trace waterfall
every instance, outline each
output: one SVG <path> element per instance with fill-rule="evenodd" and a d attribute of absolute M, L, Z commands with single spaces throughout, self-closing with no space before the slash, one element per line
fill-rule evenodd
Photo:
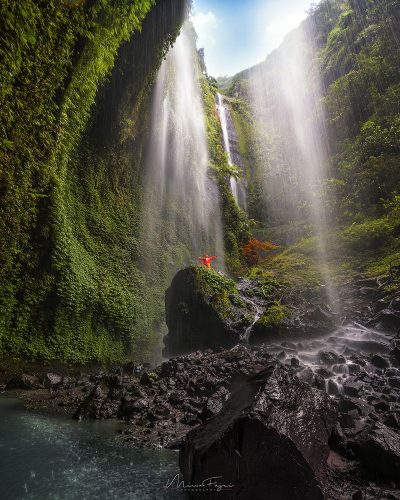
<path fill-rule="evenodd" d="M 234 164 L 234 152 L 232 151 L 231 144 L 236 141 L 235 133 L 231 117 L 230 116 L 229 110 L 225 104 L 223 96 L 219 93 L 217 93 L 217 108 L 220 119 L 222 132 L 222 136 L 224 149 L 227 155 L 229 165 L 232 166 L 236 163 L 239 167 L 240 159 L 237 153 L 236 156 L 236 161 Z M 233 197 L 238 205 L 245 210 L 247 209 L 246 190 L 244 183 L 243 177 L 237 179 L 231 175 L 230 180 L 230 186 Z"/>
<path fill-rule="evenodd" d="M 289 34 L 280 48 L 271 54 L 264 63 L 250 70 L 250 98 L 261 134 L 261 142 L 264 147 L 264 190 L 269 212 L 279 225 L 299 221 L 309 225 L 316 239 L 317 257 L 322 276 L 327 286 L 327 294 L 332 306 L 337 302 L 335 292 L 327 265 L 328 256 L 326 238 L 329 220 L 326 208 L 322 201 L 323 183 L 326 173 L 328 158 L 327 139 L 324 127 L 324 115 L 321 103 L 322 85 L 316 62 L 313 34 L 311 23 L 303 22 L 301 26 Z"/>
<path fill-rule="evenodd" d="M 179 36 L 160 67 L 153 92 L 151 122 L 149 126 L 150 134 L 145 167 L 140 238 L 141 266 L 149 286 L 165 288 L 173 275 L 182 266 L 198 262 L 197 257 L 206 253 L 218 255 L 215 267 L 224 269 L 224 253 L 222 223 L 218 189 L 208 175 L 208 147 L 202 97 L 199 82 L 200 74 L 191 23 L 185 23 Z"/>

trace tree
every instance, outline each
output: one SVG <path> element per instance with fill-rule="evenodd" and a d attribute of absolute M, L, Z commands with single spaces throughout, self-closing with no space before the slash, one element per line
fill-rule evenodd
<path fill-rule="evenodd" d="M 248 266 L 254 266 L 258 264 L 262 253 L 279 248 L 279 247 L 271 242 L 267 241 L 262 242 L 254 238 L 250 238 L 246 244 L 242 248 L 242 254 L 245 259 Z"/>

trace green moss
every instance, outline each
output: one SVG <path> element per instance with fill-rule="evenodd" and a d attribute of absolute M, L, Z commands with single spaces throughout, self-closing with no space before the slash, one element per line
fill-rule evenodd
<path fill-rule="evenodd" d="M 195 272 L 197 288 L 206 296 L 212 296 L 218 294 L 238 294 L 236 287 L 235 282 L 231 279 L 224 275 L 219 273 L 213 269 L 202 266 L 193 266 L 192 268 Z"/>
<path fill-rule="evenodd" d="M 138 117 L 148 115 L 148 97 L 152 81 L 165 51 L 175 37 L 182 21 L 184 0 L 174 0 L 173 5 L 158 5 L 151 10 L 154 0 L 124 1 L 97 0 L 68 7 L 65 2 L 28 0 L 22 3 L 2 2 L 0 10 L 8 28 L 1 32 L 0 121 L 3 141 L 0 145 L 0 179 L 3 190 L 0 199 L 0 240 L 8 243 L 0 247 L 0 355 L 22 356 L 31 359 L 55 359 L 81 363 L 96 360 L 109 362 L 148 357 L 155 342 L 156 321 L 162 316 L 162 290 L 157 295 L 157 307 L 149 300 L 144 277 L 138 266 L 137 232 L 139 228 L 140 188 L 138 175 L 144 144 L 146 121 Z M 134 43 L 128 42 L 134 33 Z"/>
<path fill-rule="evenodd" d="M 215 311 L 217 311 L 221 318 L 226 319 L 230 317 L 233 310 L 231 301 L 229 296 L 227 292 L 225 292 L 216 294 L 211 297 L 211 303 Z"/>
<path fill-rule="evenodd" d="M 317 263 L 314 258 L 309 258 L 299 253 L 287 250 L 268 260 L 265 264 L 265 269 L 274 273 L 274 276 L 283 284 L 298 288 L 312 288 L 321 285 L 321 272 Z"/>
<path fill-rule="evenodd" d="M 231 279 L 219 273 L 212 269 L 208 269 L 203 266 L 193 266 L 193 271 L 195 272 L 197 289 L 207 298 L 214 309 L 222 318 L 226 319 L 230 317 L 235 306 L 237 307 L 238 301 L 242 302 L 239 297 L 235 282 Z"/>
<path fill-rule="evenodd" d="M 225 260 L 228 270 L 235 274 L 240 274 L 242 267 L 240 248 L 249 238 L 249 222 L 246 215 L 235 202 L 229 186 L 229 180 L 232 173 L 232 168 L 228 163 L 227 157 L 222 145 L 222 130 L 216 106 L 216 98 L 217 88 L 215 80 L 202 76 L 201 81 L 205 111 L 210 157 L 210 171 L 214 178 L 218 186 L 221 198 L 222 218 L 224 230 L 224 239 L 226 255 Z"/>
<path fill-rule="evenodd" d="M 368 249 L 372 249 L 381 247 L 386 244 L 391 237 L 393 227 L 391 225 L 387 217 L 377 219 L 370 219 L 358 224 L 353 224 L 342 231 L 341 236 L 344 242 L 353 250 L 359 252 Z"/>
<path fill-rule="evenodd" d="M 284 320 L 287 316 L 288 312 L 287 308 L 279 302 L 275 302 L 275 303 L 267 308 L 259 320 L 260 325 L 265 328 L 275 328 L 280 326 L 283 324 Z"/>

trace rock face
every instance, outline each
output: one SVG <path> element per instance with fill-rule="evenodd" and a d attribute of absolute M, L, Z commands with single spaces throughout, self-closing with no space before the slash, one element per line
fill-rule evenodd
<path fill-rule="evenodd" d="M 166 293 L 165 301 L 166 309 L 166 321 L 170 333 L 164 338 L 165 346 L 164 355 L 169 357 L 208 348 L 214 349 L 218 347 L 229 348 L 242 341 L 257 344 L 285 333 L 295 334 L 325 333 L 334 329 L 336 320 L 335 316 L 321 303 L 321 297 L 313 297 L 311 302 L 294 300 L 281 304 L 279 299 L 281 292 L 277 288 L 267 293 L 257 280 L 241 279 L 236 283 L 230 279 L 214 271 L 197 266 L 192 266 L 177 273 Z"/>
<path fill-rule="evenodd" d="M 334 314 L 323 305 L 311 306 L 305 303 L 300 303 L 296 304 L 290 304 L 288 308 L 290 312 L 282 321 L 279 325 L 275 325 L 265 324 L 262 316 L 254 326 L 254 329 L 251 338 L 251 343 L 261 343 L 275 337 L 279 334 L 287 334 L 296 335 L 301 334 L 314 335 L 319 333 L 333 331 L 337 325 L 337 319 Z"/>
<path fill-rule="evenodd" d="M 220 412 L 203 425 L 193 430 L 188 434 L 180 452 L 180 464 L 186 483 L 198 484 L 210 477 L 220 476 L 223 483 L 234 485 L 232 498 L 239 499 L 322 499 L 329 452 L 328 440 L 336 422 L 336 404 L 325 394 L 302 382 L 281 365 L 271 364 L 267 368 L 243 382 L 223 406 Z"/>
<path fill-rule="evenodd" d="M 361 461 L 367 469 L 380 478 L 388 480 L 398 481 L 400 477 L 400 438 L 399 433 L 393 431 L 381 423 L 377 423 L 372 430 L 366 437 L 364 441 L 360 444 L 359 454 Z"/>
<path fill-rule="evenodd" d="M 178 271 L 165 295 L 166 321 L 169 331 L 168 335 L 164 338 L 166 356 L 172 356 L 190 352 L 200 349 L 222 347 L 229 348 L 238 343 L 243 332 L 243 325 L 240 325 L 240 305 L 246 313 L 246 305 L 240 301 L 234 282 L 212 270 L 194 266 Z"/>
<path fill-rule="evenodd" d="M 6 383 L 6 390 L 19 389 L 32 390 L 37 389 L 40 385 L 38 380 L 36 376 L 25 374 L 21 374 L 14 377 Z"/>
<path fill-rule="evenodd" d="M 120 401 L 114 401 L 112 397 L 107 397 L 107 394 L 103 392 L 99 386 L 95 386 L 87 398 L 81 402 L 73 416 L 73 418 L 80 420 L 97 419 L 102 419 L 116 417 L 119 405 Z M 111 388 L 109 392 L 111 392 Z"/>

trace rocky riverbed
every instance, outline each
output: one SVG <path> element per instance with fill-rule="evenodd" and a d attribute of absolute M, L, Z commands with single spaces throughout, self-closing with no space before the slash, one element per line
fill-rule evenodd
<path fill-rule="evenodd" d="M 128 364 L 105 371 L 68 374 L 49 373 L 19 374 L 6 381 L 4 389 L 17 391 L 29 407 L 55 409 L 65 412 L 76 419 L 119 419 L 125 423 L 116 437 L 120 443 L 130 447 L 165 447 L 180 450 L 181 471 L 186 485 L 199 485 L 210 477 L 222 477 L 227 489 L 197 489 L 197 498 L 244 498 L 264 499 L 267 490 L 270 499 L 351 499 L 400 498 L 400 339 L 396 331 L 399 305 L 398 294 L 380 294 L 379 283 L 374 281 L 374 301 L 371 291 L 356 293 L 365 287 L 365 282 L 347 285 L 342 288 L 343 303 L 356 304 L 354 316 L 365 325 L 356 322 L 334 328 L 331 315 L 314 303 L 315 318 L 322 323 L 328 318 L 329 327 L 317 335 L 312 322 L 311 335 L 304 331 L 304 313 L 299 327 L 290 333 L 289 322 L 277 332 L 269 327 L 270 338 L 258 343 L 251 341 L 258 321 L 256 313 L 250 320 L 242 317 L 245 310 L 258 310 L 270 306 L 257 296 L 250 298 L 248 283 L 238 285 L 239 294 L 232 291 L 230 282 L 209 284 L 197 289 L 191 272 L 182 275 L 187 278 L 186 288 L 171 288 L 167 294 L 167 319 L 170 327 L 167 349 L 187 347 L 195 319 L 201 318 L 201 329 L 195 330 L 203 347 L 195 352 L 175 356 L 157 366 Z M 233 307 L 209 294 L 214 285 Z M 211 330 L 204 330 L 211 317 Z M 369 306 L 363 297 L 369 297 Z"/>
<path fill-rule="evenodd" d="M 280 469 L 294 474 L 292 498 L 318 498 L 318 490 L 328 498 L 375 498 L 400 498 L 396 483 L 400 475 L 400 340 L 358 326 L 348 326 L 320 339 L 273 342 L 256 347 L 236 346 L 231 349 L 207 350 L 173 358 L 152 369 L 129 364 L 109 372 L 75 377 L 47 373 L 41 379 L 31 375 L 21 375 L 8 382 L 6 389 L 19 389 L 29 407 L 61 408 L 75 418 L 84 419 L 120 418 L 127 423 L 116 438 L 126 446 L 159 446 L 182 449 L 182 464 L 193 463 L 183 458 L 189 454 L 197 455 L 196 435 L 206 432 L 209 438 L 202 451 L 212 465 L 216 443 L 229 441 L 233 447 L 232 459 L 236 458 L 235 449 L 240 445 L 232 439 L 232 433 L 249 437 L 250 455 L 259 456 L 260 450 L 251 452 L 251 436 L 256 421 L 259 436 L 266 432 L 264 448 L 269 450 L 272 442 L 278 451 Z M 299 455 L 295 462 L 303 464 L 296 473 L 287 459 L 294 451 Z M 200 479 L 202 473 L 197 470 L 185 470 L 188 477 Z M 310 429 L 306 448 L 299 441 L 305 429 Z M 245 488 L 246 478 L 239 476 L 228 478 Z M 230 470 L 229 459 L 216 461 L 224 465 L 223 476 Z M 310 485 L 310 491 L 299 490 L 296 481 Z M 251 432 L 243 432 L 243 421 L 251 422 Z M 219 469 L 205 468 L 208 474 L 221 475 Z M 273 498 L 287 498 L 278 488 Z M 223 418 L 227 412 L 233 420 L 227 423 Z M 250 492 L 243 488 L 241 499 Z M 252 490 L 252 498 L 262 498 Z M 234 470 L 242 470 L 235 461 Z M 258 464 L 253 464 L 256 474 Z"/>

